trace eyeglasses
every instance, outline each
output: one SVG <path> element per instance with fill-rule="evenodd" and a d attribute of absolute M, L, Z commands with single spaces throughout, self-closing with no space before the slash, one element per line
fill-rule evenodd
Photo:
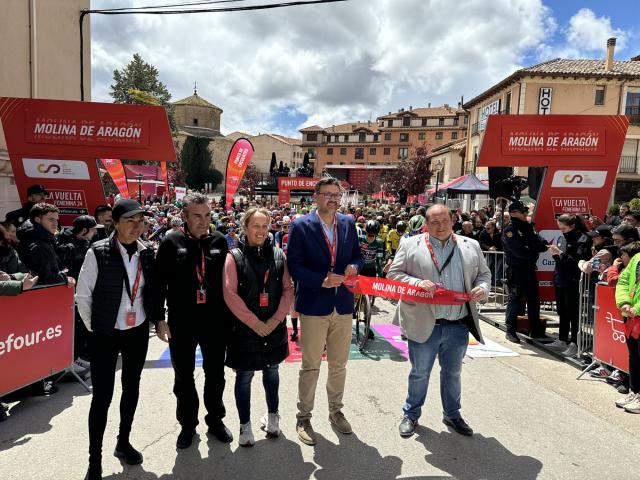
<path fill-rule="evenodd" d="M 324 196 L 325 199 L 339 199 L 343 196 L 342 195 L 341 193 L 337 193 L 327 192 L 325 193 L 317 193 L 317 195 L 321 195 Z"/>

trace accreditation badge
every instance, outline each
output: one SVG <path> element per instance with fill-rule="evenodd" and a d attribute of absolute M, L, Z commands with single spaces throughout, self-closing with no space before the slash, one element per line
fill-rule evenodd
<path fill-rule="evenodd" d="M 262 293 L 260 293 L 260 298 L 259 296 L 260 303 L 260 307 L 268 307 L 269 303 L 269 298 L 268 293 L 264 292 Z"/>
<path fill-rule="evenodd" d="M 128 310 L 130 311 L 127 311 L 126 320 L 126 324 L 128 327 L 132 327 L 136 325 L 136 312 L 132 310 Z"/>
<path fill-rule="evenodd" d="M 198 289 L 196 292 L 196 300 L 197 304 L 205 304 L 206 302 L 206 290 L 204 289 Z"/>

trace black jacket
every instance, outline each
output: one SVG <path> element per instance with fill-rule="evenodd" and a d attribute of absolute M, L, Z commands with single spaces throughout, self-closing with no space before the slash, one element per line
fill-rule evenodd
<path fill-rule="evenodd" d="M 230 313 L 223 299 L 222 274 L 228 250 L 227 242 L 224 236 L 218 232 L 214 232 L 202 239 L 197 240 L 189 236 L 182 231 L 168 233 L 161 242 L 157 253 L 154 274 L 153 304 L 156 320 L 164 320 L 164 306 L 166 301 L 170 329 L 180 328 L 180 324 L 190 325 L 203 323 L 215 327 L 221 327 L 228 321 Z M 203 251 L 205 256 L 205 273 L 204 286 L 206 290 L 206 304 L 197 304 L 197 293 L 199 285 L 196 269 L 201 263 Z"/>
<path fill-rule="evenodd" d="M 26 202 L 20 209 L 9 212 L 6 215 L 6 221 L 10 221 L 17 229 L 30 219 L 29 218 L 30 211 L 34 204 L 30 202 Z"/>
<path fill-rule="evenodd" d="M 55 249 L 58 256 L 67 270 L 68 268 L 68 275 L 77 280 L 81 268 L 87 251 L 90 246 L 89 241 L 84 239 L 78 238 L 70 229 L 66 229 L 58 236 Z"/>
<path fill-rule="evenodd" d="M 578 267 L 579 260 L 589 260 L 591 257 L 591 239 L 587 235 L 576 229 L 571 231 L 558 237 L 556 244 L 563 252 L 561 255 L 554 255 L 555 264 L 554 277 L 554 285 L 560 287 L 574 287 L 577 291 L 581 273 Z"/>
<path fill-rule="evenodd" d="M 494 233 L 493 238 L 485 228 L 479 234 L 478 240 L 483 251 L 488 251 L 491 247 L 495 247 L 497 251 L 503 251 L 502 238 L 502 233 L 494 229 Z"/>
<path fill-rule="evenodd" d="M 237 248 L 232 251 L 236 266 L 238 278 L 238 294 L 244 301 L 247 307 L 257 316 L 259 320 L 265 322 L 275 314 L 278 309 L 283 291 L 284 263 L 284 255 L 281 249 L 272 246 L 268 239 L 264 246 L 260 248 L 247 246 L 243 243 Z M 239 319 L 234 319 L 230 337 L 227 347 L 226 366 L 238 370 L 259 370 L 281 363 L 289 355 L 286 322 L 281 322 L 267 337 L 261 337 Z M 268 307 L 260 307 L 260 294 L 264 289 L 268 294 Z M 266 286 L 264 284 L 264 276 L 268 269 L 269 273 Z"/>
<path fill-rule="evenodd" d="M 17 230 L 17 236 L 20 241 L 18 248 L 20 259 L 33 274 L 38 276 L 38 285 L 58 284 L 67 282 L 67 276 L 65 272 L 63 263 L 57 255 L 55 249 L 55 237 L 48 231 L 38 223 L 31 223 L 31 221 L 27 221 Z"/>
<path fill-rule="evenodd" d="M 505 255 L 505 261 L 509 267 L 534 269 L 540 253 L 546 251 L 547 242 L 535 232 L 535 224 L 515 218 L 512 218 L 510 223 L 504 229 L 502 235 L 502 242 Z"/>

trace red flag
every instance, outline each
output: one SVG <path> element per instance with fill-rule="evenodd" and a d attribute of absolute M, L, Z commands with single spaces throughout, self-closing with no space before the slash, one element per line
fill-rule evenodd
<path fill-rule="evenodd" d="M 228 210 L 230 206 L 254 151 L 253 146 L 249 140 L 245 138 L 239 138 L 233 145 L 228 158 L 226 174 L 225 196 L 226 200 L 225 208 Z"/>
<path fill-rule="evenodd" d="M 433 296 L 425 290 L 416 286 L 402 282 L 387 279 L 361 276 L 348 277 L 344 284 L 347 289 L 353 293 L 377 296 L 389 299 L 402 300 L 419 303 L 447 305 L 461 305 L 469 301 L 471 297 L 470 293 L 447 290 L 439 286 Z"/>
<path fill-rule="evenodd" d="M 100 159 L 105 168 L 112 178 L 120 193 L 123 198 L 129 198 L 129 194 L 126 177 L 123 166 L 121 160 L 117 159 Z"/>
<path fill-rule="evenodd" d="M 161 171 L 163 176 L 165 187 L 165 193 L 168 199 L 170 195 L 168 177 L 167 162 L 162 161 L 160 165 L 161 167 Z"/>

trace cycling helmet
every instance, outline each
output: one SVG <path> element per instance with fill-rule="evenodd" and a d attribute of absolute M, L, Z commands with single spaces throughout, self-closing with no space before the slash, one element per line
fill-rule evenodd
<path fill-rule="evenodd" d="M 423 216 L 419 215 L 415 215 L 410 219 L 409 223 L 409 227 L 411 231 L 420 231 L 423 227 L 425 222 L 425 218 Z"/>
<path fill-rule="evenodd" d="M 380 223 L 376 220 L 370 220 L 366 222 L 366 226 L 365 229 L 367 234 L 373 234 L 377 235 L 380 231 Z"/>
<path fill-rule="evenodd" d="M 396 231 L 400 234 L 402 234 L 406 232 L 407 226 L 406 222 L 400 221 L 396 224 Z"/>
<path fill-rule="evenodd" d="M 364 216 L 359 216 L 357 219 L 357 223 L 365 223 L 366 220 Z"/>

